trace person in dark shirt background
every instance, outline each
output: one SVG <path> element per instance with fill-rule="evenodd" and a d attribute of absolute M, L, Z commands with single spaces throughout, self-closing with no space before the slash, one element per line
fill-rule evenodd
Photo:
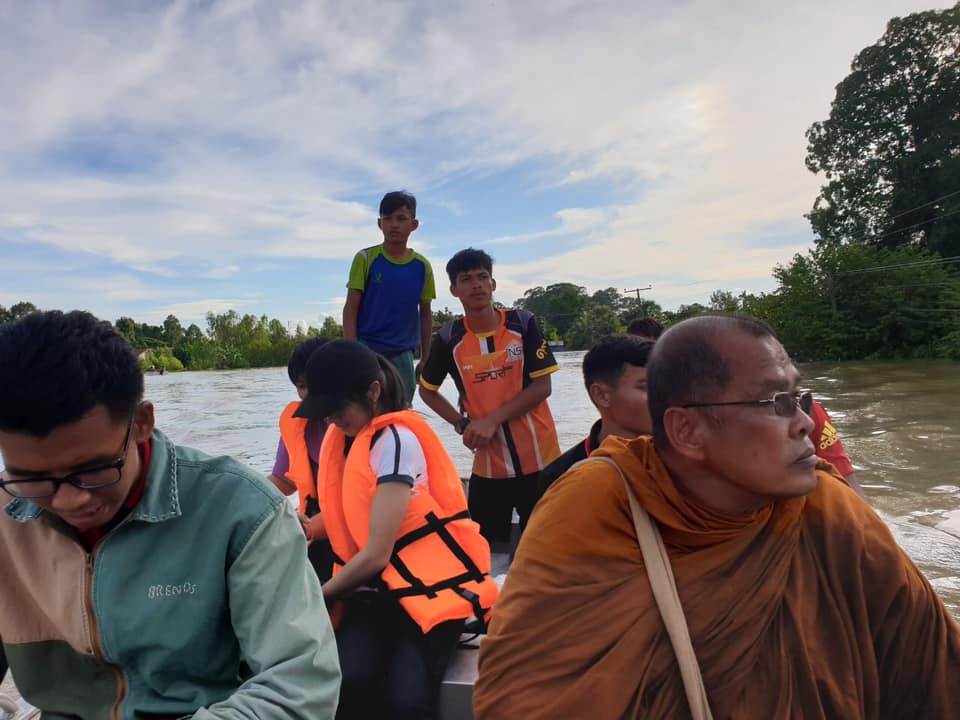
<path fill-rule="evenodd" d="M 647 401 L 646 380 L 646 366 L 653 344 L 633 335 L 612 335 L 602 339 L 585 355 L 582 367 L 585 385 L 591 400 L 600 413 L 600 419 L 595 422 L 586 438 L 569 449 L 542 471 L 539 493 L 540 497 L 552 483 L 576 463 L 588 457 L 608 435 L 632 438 L 653 432 Z"/>

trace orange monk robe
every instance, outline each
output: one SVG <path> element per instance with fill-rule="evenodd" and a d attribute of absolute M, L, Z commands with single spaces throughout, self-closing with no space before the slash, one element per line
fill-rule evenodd
<path fill-rule="evenodd" d="M 639 501 L 657 523 L 667 546 L 714 719 L 843 718 L 960 718 L 960 630 L 928 582 L 898 546 L 880 518 L 825 463 L 818 468 L 819 486 L 808 496 L 779 502 L 749 515 L 727 515 L 699 505 L 678 491 L 649 440 L 609 438 L 596 453 L 613 457 L 624 470 Z M 474 715 L 481 720 L 528 718 L 654 718 L 690 718 L 678 667 L 648 584 L 623 484 L 614 467 L 591 461 L 564 475 L 540 501 L 523 536 L 480 653 L 480 675 L 474 691 Z"/>

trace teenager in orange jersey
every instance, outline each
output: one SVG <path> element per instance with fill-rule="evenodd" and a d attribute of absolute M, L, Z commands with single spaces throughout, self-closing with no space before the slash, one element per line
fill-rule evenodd
<path fill-rule="evenodd" d="M 438 688 L 467 617 L 487 618 L 499 590 L 490 577 L 490 548 L 469 516 L 458 472 L 434 432 L 420 415 L 406 408 L 401 379 L 389 361 L 357 342 L 344 340 L 329 343 L 313 354 L 306 367 L 308 394 L 294 415 L 329 422 L 318 462 L 318 494 L 324 525 L 335 555 L 335 574 L 323 587 L 327 603 L 342 601 L 342 618 L 336 631 L 343 681 L 337 718 L 434 718 Z"/>
<path fill-rule="evenodd" d="M 424 402 L 462 434 L 464 446 L 476 451 L 469 487 L 469 510 L 489 542 L 507 543 L 510 539 L 512 514 L 516 508 L 522 531 L 537 500 L 540 471 L 560 455 L 558 438 L 547 400 L 553 390 L 550 375 L 559 369 L 532 313 L 517 309 L 497 309 L 492 298 L 497 285 L 492 274 L 492 258 L 481 250 L 470 248 L 456 253 L 446 265 L 453 295 L 460 300 L 466 316 L 444 326 L 433 335 L 430 352 L 420 378 L 420 395 Z M 459 391 L 463 414 L 437 391 L 447 375 L 451 375 Z"/>

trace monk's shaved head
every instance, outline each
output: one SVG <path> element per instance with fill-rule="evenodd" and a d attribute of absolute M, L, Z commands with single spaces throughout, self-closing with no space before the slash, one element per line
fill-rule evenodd
<path fill-rule="evenodd" d="M 718 339 L 736 333 L 742 333 L 756 338 L 775 337 L 771 328 L 764 322 L 745 316 L 700 316 L 682 322 L 670 328 L 656 343 L 647 366 L 648 399 L 653 427 L 653 436 L 656 446 L 662 450 L 670 446 L 664 427 L 664 414 L 668 408 L 693 403 L 710 401 L 726 388 L 732 378 L 728 360 L 718 348 Z"/>

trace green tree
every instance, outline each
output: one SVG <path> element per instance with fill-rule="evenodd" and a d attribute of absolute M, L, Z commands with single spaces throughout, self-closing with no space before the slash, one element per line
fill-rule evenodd
<path fill-rule="evenodd" d="M 162 344 L 165 342 L 164 335 L 164 328 L 161 326 L 156 326 L 145 323 L 141 323 L 139 327 L 140 336 L 147 341 L 156 341 Z M 149 345 L 152 344 L 148 342 L 145 344 Z"/>
<path fill-rule="evenodd" d="M 665 311 L 663 314 L 663 320 L 665 325 L 671 325 L 686 319 L 700 315 L 711 313 L 711 309 L 699 303 L 693 303 L 688 305 L 680 305 L 676 312 Z"/>
<path fill-rule="evenodd" d="M 738 313 L 741 309 L 741 304 L 739 298 L 732 292 L 720 289 L 718 289 L 711 294 L 709 302 L 709 310 L 722 313 Z"/>
<path fill-rule="evenodd" d="M 116 320 L 114 326 L 117 332 L 133 347 L 143 347 L 143 339 L 140 332 L 138 323 L 131 318 L 125 316 Z"/>
<path fill-rule="evenodd" d="M 542 338 L 551 342 L 556 342 L 561 340 L 561 337 L 556 328 L 547 321 L 547 320 L 537 317 L 538 324 L 540 328 Z"/>
<path fill-rule="evenodd" d="M 820 268 L 815 254 L 809 253 L 805 255 L 796 255 L 790 263 L 775 267 L 773 274 L 778 283 L 778 289 L 773 293 L 750 296 L 743 302 L 743 311 L 770 324 L 795 360 L 836 359 L 836 345 L 830 311 L 829 294 L 824 274 Z"/>
<path fill-rule="evenodd" d="M 556 283 L 545 288 L 540 286 L 527 290 L 522 298 L 516 301 L 516 306 L 534 313 L 539 319 L 547 321 L 561 335 L 565 335 L 567 331 L 591 302 L 584 287 L 569 283 Z"/>
<path fill-rule="evenodd" d="M 174 346 L 184 337 L 184 330 L 178 318 L 170 313 L 163 323 L 163 331 L 162 338 L 169 346 Z"/>
<path fill-rule="evenodd" d="M 267 331 L 270 343 L 277 346 L 285 346 L 291 338 L 285 325 L 279 319 L 271 319 L 267 325 Z"/>
<path fill-rule="evenodd" d="M 161 367 L 166 371 L 180 371 L 186 369 L 181 360 L 173 354 L 169 348 L 151 350 L 146 353 L 145 357 L 140 360 L 141 369 L 146 370 L 154 368 Z"/>
<path fill-rule="evenodd" d="M 16 321 L 29 314 L 36 311 L 37 307 L 33 303 L 27 302 L 19 302 L 14 304 L 6 312 L 6 321 Z M 0 306 L 0 316 L 2 316 L 4 312 L 2 306 Z"/>
<path fill-rule="evenodd" d="M 607 305 L 592 305 L 581 312 L 564 336 L 564 343 L 565 349 L 575 350 L 591 348 L 601 337 L 622 332 L 622 327 L 614 310 Z"/>
<path fill-rule="evenodd" d="M 617 288 L 609 287 L 594 292 L 590 297 L 591 302 L 596 305 L 604 306 L 609 308 L 619 315 L 623 307 L 625 298 Z"/>
<path fill-rule="evenodd" d="M 333 316 L 328 315 L 325 319 L 319 331 L 319 337 L 329 340 L 334 340 L 343 338 L 343 329 L 341 324 L 337 322 Z"/>
<path fill-rule="evenodd" d="M 216 345 L 200 331 L 199 326 L 191 325 L 183 338 L 173 349 L 173 354 L 188 370 L 205 370 L 217 367 L 218 354 Z M 191 329 L 195 329 L 196 333 L 191 333 Z"/>
<path fill-rule="evenodd" d="M 448 323 L 463 317 L 463 313 L 453 313 L 448 307 L 444 307 L 443 310 L 432 310 L 432 324 L 435 329 Z"/>
<path fill-rule="evenodd" d="M 960 277 L 935 255 L 920 248 L 904 247 L 889 249 L 860 245 L 826 245 L 794 258 L 789 264 L 775 268 L 774 274 L 779 286 L 773 293 L 743 298 L 743 310 L 769 322 L 791 355 L 797 360 L 932 357 L 952 357 L 951 333 L 960 331 Z"/>
<path fill-rule="evenodd" d="M 664 312 L 661 306 L 656 302 L 645 297 L 640 297 L 632 296 L 624 298 L 619 315 L 620 320 L 622 324 L 627 325 L 632 320 L 649 316 L 659 320 L 663 320 Z"/>
<path fill-rule="evenodd" d="M 808 146 L 807 167 L 814 173 L 823 173 L 826 180 L 808 217 L 820 242 L 868 242 L 887 247 L 919 243 L 946 256 L 960 254 L 960 192 L 960 133 L 960 3 L 948 9 L 922 12 L 891 20 L 881 40 L 860 52 L 853 61 L 851 73 L 838 85 L 828 120 L 814 123 L 807 132 Z"/>

